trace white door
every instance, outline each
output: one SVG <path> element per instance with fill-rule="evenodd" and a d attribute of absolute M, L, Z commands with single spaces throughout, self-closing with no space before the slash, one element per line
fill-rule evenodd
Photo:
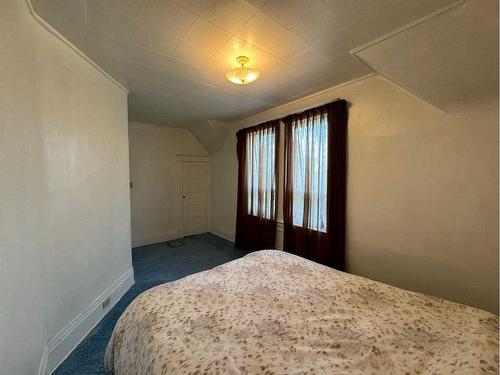
<path fill-rule="evenodd" d="M 183 235 L 186 236 L 207 232 L 207 162 L 198 162 L 182 161 L 182 191 L 183 213 Z"/>

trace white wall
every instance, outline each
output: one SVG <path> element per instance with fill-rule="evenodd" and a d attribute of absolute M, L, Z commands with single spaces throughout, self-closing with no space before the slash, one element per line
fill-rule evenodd
<path fill-rule="evenodd" d="M 0 374 L 37 374 L 45 346 L 102 293 L 131 267 L 127 116 L 127 93 L 112 82 L 67 45 L 43 28 L 30 14 L 24 0 L 0 1 L 0 135 Z M 49 370 L 57 358 L 49 356 Z"/>
<path fill-rule="evenodd" d="M 348 271 L 409 289 L 419 291 L 497 312 L 498 302 L 498 98 L 492 98 L 491 102 L 473 103 L 461 106 L 447 114 L 435 108 L 380 77 L 374 76 L 311 96 L 251 117 L 234 124 L 221 149 L 213 156 L 212 231 L 230 239 L 234 238 L 236 209 L 237 165 L 235 146 L 235 132 L 240 128 L 276 118 L 339 98 L 344 98 L 352 104 L 349 110 L 348 158 L 347 237 Z"/>
<path fill-rule="evenodd" d="M 179 180 L 176 162 L 176 155 L 206 156 L 208 153 L 189 131 L 185 129 L 130 122 L 129 127 L 130 157 L 130 177 L 133 184 L 131 191 L 132 235 L 132 246 L 139 246 L 179 238 L 179 217 L 176 206 L 177 192 Z"/>

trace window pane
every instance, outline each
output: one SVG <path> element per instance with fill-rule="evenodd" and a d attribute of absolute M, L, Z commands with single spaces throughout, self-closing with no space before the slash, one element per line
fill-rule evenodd
<path fill-rule="evenodd" d="M 293 224 L 315 230 L 326 232 L 327 222 L 326 210 L 327 198 L 327 161 L 328 129 L 327 114 L 323 114 L 309 119 L 305 119 L 296 124 L 292 129 L 293 165 L 294 169 L 293 180 Z"/>
<path fill-rule="evenodd" d="M 247 179 L 248 209 L 248 213 L 257 216 L 269 219 L 274 218 L 275 182 L 275 132 L 271 129 L 265 129 L 247 134 L 247 153 L 246 157 L 248 174 Z"/>

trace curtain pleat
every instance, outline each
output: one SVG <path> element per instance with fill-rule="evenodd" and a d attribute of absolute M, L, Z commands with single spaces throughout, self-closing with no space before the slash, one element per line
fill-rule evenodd
<path fill-rule="evenodd" d="M 284 203 L 284 250 L 341 270 L 345 270 L 345 222 L 346 200 L 346 163 L 347 141 L 347 101 L 340 100 L 299 114 L 290 115 L 283 120 L 285 124 L 285 170 Z"/>
<path fill-rule="evenodd" d="M 275 249 L 276 230 L 277 190 L 279 130 L 279 121 L 271 121 L 257 126 L 240 130 L 237 134 L 238 180 L 238 195 L 235 247 L 247 250 Z"/>

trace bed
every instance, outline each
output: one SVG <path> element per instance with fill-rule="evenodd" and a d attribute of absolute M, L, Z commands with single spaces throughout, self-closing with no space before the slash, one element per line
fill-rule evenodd
<path fill-rule="evenodd" d="M 263 250 L 212 269 L 152 288 L 139 296 L 130 304 L 117 323 L 105 353 L 105 367 L 113 375 L 170 374 L 425 374 L 498 374 L 498 317 L 485 311 L 391 286 L 335 270 L 282 251 Z"/>

